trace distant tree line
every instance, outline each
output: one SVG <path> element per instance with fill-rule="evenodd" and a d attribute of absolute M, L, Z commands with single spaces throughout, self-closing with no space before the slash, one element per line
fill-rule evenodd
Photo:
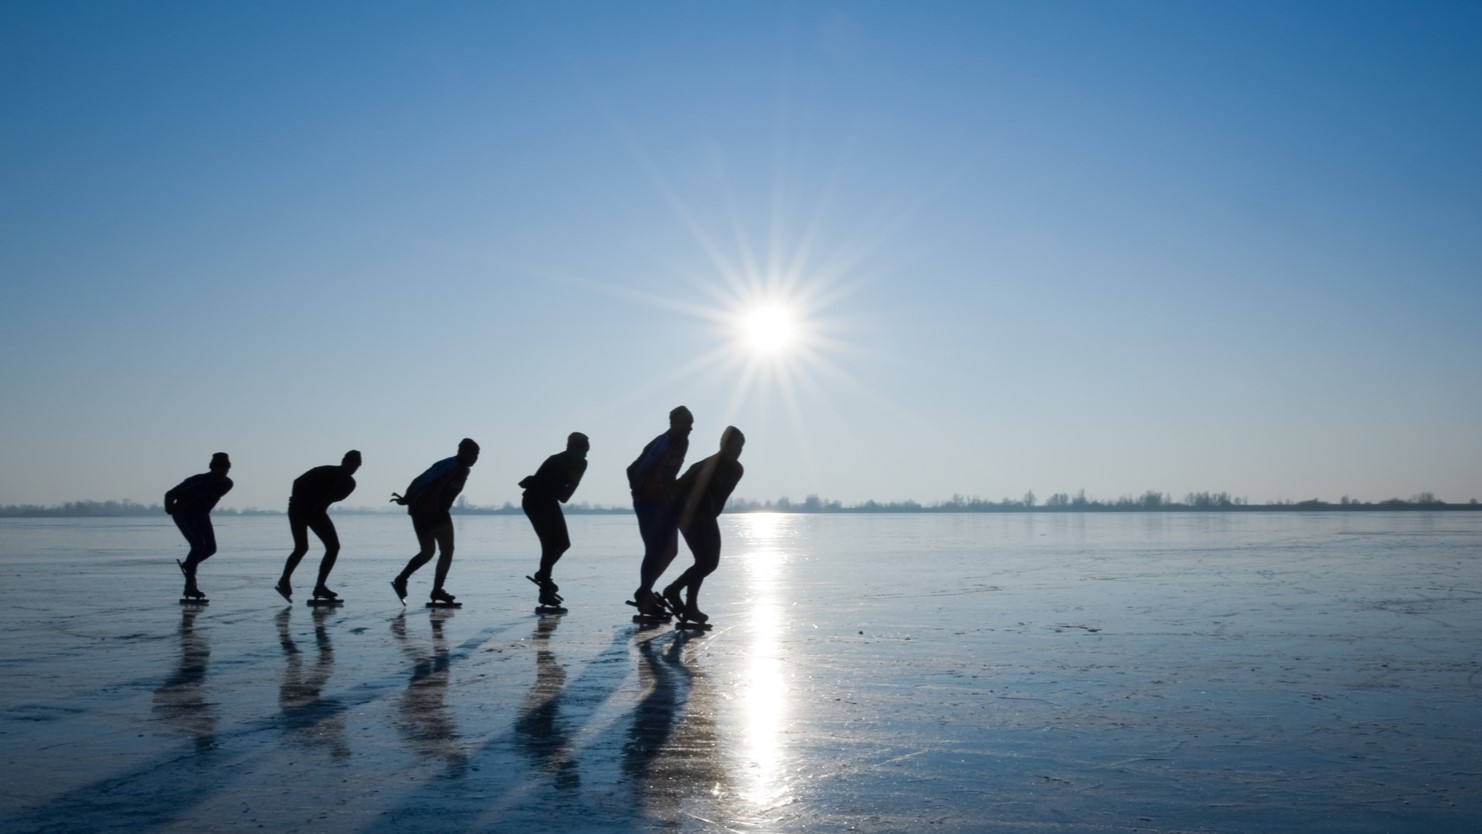
<path fill-rule="evenodd" d="M 163 507 L 159 504 L 144 505 L 129 500 L 75 501 L 53 506 L 29 505 L 0 505 L 0 517 L 123 517 L 164 515 Z M 278 511 L 255 509 L 227 509 L 219 508 L 212 511 L 214 515 L 240 516 L 283 514 Z"/>
<path fill-rule="evenodd" d="M 1336 504 L 1316 498 L 1298 501 L 1285 499 L 1254 505 L 1243 497 L 1235 497 L 1225 492 L 1189 492 L 1181 502 L 1165 492 L 1148 491 L 1139 496 L 1124 496 L 1111 500 L 1100 500 L 1087 497 L 1083 489 L 1074 494 L 1054 493 L 1041 502 L 1031 490 L 1018 499 L 1006 497 L 998 501 L 956 494 L 949 500 L 926 504 L 911 500 L 884 502 L 872 500 L 846 506 L 839 502 L 810 495 L 798 503 L 786 497 L 766 502 L 734 498 L 727 506 L 727 511 L 742 512 L 844 513 L 942 513 L 1027 512 L 1049 513 L 1064 512 L 1143 512 L 1324 510 L 1347 511 L 1382 510 L 1482 510 L 1476 497 L 1463 504 L 1446 503 L 1429 492 L 1422 492 L 1408 499 L 1393 498 L 1376 502 L 1356 501 L 1345 495 Z"/>
<path fill-rule="evenodd" d="M 727 512 L 843 513 L 1138 512 L 1269 511 L 1482 510 L 1476 497 L 1465 503 L 1448 503 L 1425 491 L 1407 499 L 1393 498 L 1376 502 L 1357 501 L 1345 495 L 1336 503 L 1315 498 L 1303 500 L 1282 499 L 1257 505 L 1224 492 L 1188 492 L 1181 501 L 1156 490 L 1110 500 L 1088 498 L 1083 489 L 1074 494 L 1054 493 L 1041 502 L 1031 490 L 1018 499 L 1005 497 L 998 501 L 957 494 L 948 500 L 925 505 L 913 500 L 883 502 L 872 500 L 850 505 L 810 494 L 800 502 L 785 497 L 764 501 L 733 497 L 727 504 Z M 77 501 L 51 506 L 29 505 L 0 505 L 0 518 L 71 517 L 117 517 L 163 515 L 160 504 L 143 505 L 129 500 L 111 501 Z M 462 515 L 521 515 L 522 509 L 508 500 L 501 505 L 475 506 L 461 497 L 451 512 Z M 581 502 L 565 506 L 567 514 L 629 514 L 632 507 L 595 505 Z M 237 516 L 282 515 L 282 510 L 214 509 L 216 515 Z M 338 514 L 377 514 L 401 510 L 347 507 L 334 510 Z"/>

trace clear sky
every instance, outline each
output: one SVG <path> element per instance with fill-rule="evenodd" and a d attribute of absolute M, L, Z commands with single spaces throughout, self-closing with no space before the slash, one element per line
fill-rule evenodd
<path fill-rule="evenodd" d="M 236 488 L 222 506 L 281 508 L 295 476 L 357 447 L 366 459 L 351 505 L 376 505 L 469 435 L 484 447 L 465 494 L 477 504 L 519 501 L 517 483 L 578 429 L 592 437 L 591 469 L 575 501 L 626 503 L 624 468 L 682 402 L 697 415 L 690 460 L 709 454 L 728 422 L 747 432 L 741 497 L 899 500 L 1085 491 L 1093 496 L 1209 490 L 1260 500 L 1408 497 L 1425 489 L 1450 502 L 1482 494 L 1482 4 L 1429 2 L 616 3 L 3 3 L 0 15 L 0 504 L 124 498 L 150 503 L 221 450 L 233 455 Z M 743 325 L 754 308 L 785 310 L 792 336 L 772 348 L 751 341 Z"/>

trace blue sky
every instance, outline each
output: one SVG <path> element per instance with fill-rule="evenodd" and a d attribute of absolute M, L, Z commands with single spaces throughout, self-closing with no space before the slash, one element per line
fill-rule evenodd
<path fill-rule="evenodd" d="M 468 435 L 485 448 L 465 494 L 478 504 L 518 500 L 517 483 L 577 429 L 592 436 L 591 470 L 575 500 L 624 504 L 623 469 L 680 402 L 697 414 L 691 459 L 708 454 L 729 422 L 748 433 L 740 496 L 931 501 L 961 495 L 1226 491 L 1252 500 L 1482 496 L 1482 335 L 1482 7 L 1468 3 L 752 3 L 132 4 L 23 2 L 0 5 L 0 463 L 0 504 L 119 498 L 151 501 L 222 449 L 236 461 L 230 507 L 281 507 L 294 476 L 358 447 L 366 458 L 353 504 L 376 505 Z M 758 355 L 736 338 L 735 318 L 764 299 L 792 309 L 799 338 L 777 355 Z"/>

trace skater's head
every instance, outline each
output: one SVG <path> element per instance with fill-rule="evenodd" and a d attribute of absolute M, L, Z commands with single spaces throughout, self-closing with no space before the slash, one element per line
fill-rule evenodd
<path fill-rule="evenodd" d="M 567 451 L 581 458 L 585 459 L 590 447 L 588 436 L 580 432 L 573 432 L 568 436 L 567 447 Z"/>
<path fill-rule="evenodd" d="M 459 443 L 457 458 L 460 464 L 464 466 L 471 466 L 476 463 L 479 457 L 480 447 L 473 439 L 465 438 Z"/>
<path fill-rule="evenodd" d="M 671 432 L 677 432 L 684 436 L 688 436 L 693 426 L 694 419 L 691 413 L 685 406 L 681 405 L 672 410 L 669 415 Z"/>
<path fill-rule="evenodd" d="M 745 438 L 742 432 L 734 426 L 728 426 L 723 432 L 720 443 L 722 456 L 729 460 L 735 460 L 739 457 L 745 442 Z"/>
<path fill-rule="evenodd" d="M 211 473 L 223 478 L 231 468 L 231 463 L 228 454 L 221 451 L 213 454 L 209 465 L 209 469 Z"/>
<path fill-rule="evenodd" d="M 360 468 L 362 461 L 361 453 L 357 450 L 350 450 L 343 456 L 341 466 L 348 474 L 352 474 Z"/>

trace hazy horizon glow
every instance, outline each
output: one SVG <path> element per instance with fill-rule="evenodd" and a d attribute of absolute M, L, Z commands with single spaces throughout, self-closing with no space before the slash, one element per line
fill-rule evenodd
<path fill-rule="evenodd" d="M 481 506 L 519 500 L 518 482 L 577 429 L 592 437 L 589 472 L 574 501 L 626 504 L 624 468 L 682 402 L 697 415 L 690 459 L 711 453 L 728 423 L 747 433 L 741 498 L 940 501 L 958 493 L 991 499 L 1082 490 L 1097 497 L 1221 490 L 1250 500 L 1481 496 L 1482 275 L 1482 7 L 1472 4 L 862 3 L 671 7 L 597 3 L 404 5 L 268 3 L 250 5 L 0 5 L 0 235 L 0 505 L 128 498 L 148 504 L 223 450 L 236 462 L 226 507 L 282 507 L 293 477 L 358 447 L 366 460 L 349 506 L 376 506 L 469 435 L 485 450 L 464 494 Z M 752 326 L 764 309 L 783 310 L 789 327 Z"/>

